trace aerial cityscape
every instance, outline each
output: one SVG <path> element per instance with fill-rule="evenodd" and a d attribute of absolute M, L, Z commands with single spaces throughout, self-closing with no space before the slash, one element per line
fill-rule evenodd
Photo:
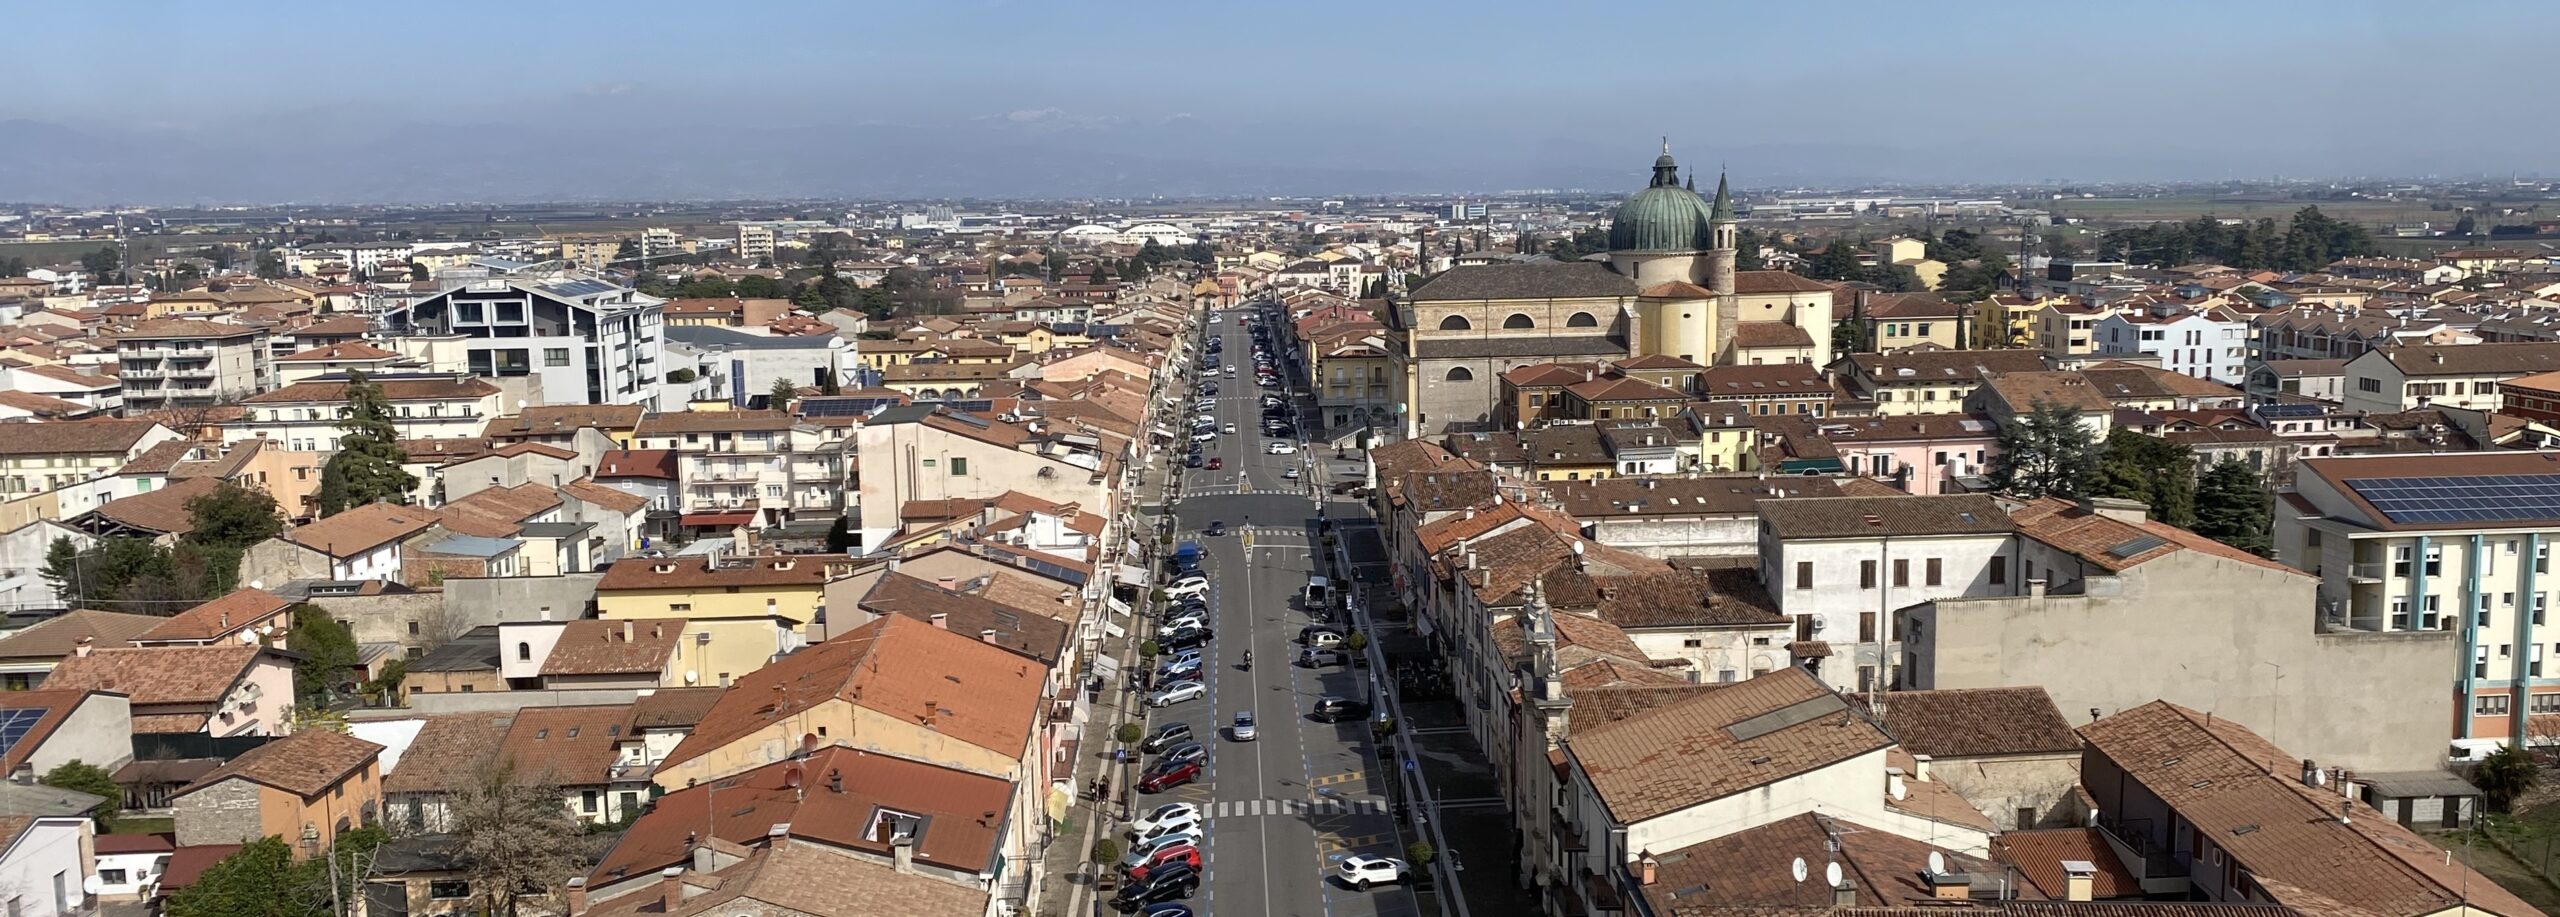
<path fill-rule="evenodd" d="M 2549 603 L 2560 584 L 2560 135 L 2541 73 L 2560 10 L 2506 3 L 2042 5 L 1182 7 L 1166 4 L 462 3 L 377 16 L 259 4 L 30 5 L 0 124 L 0 881 L 10 917 L 1903 917 L 2513 917 L 2560 912 L 2560 668 Z"/>

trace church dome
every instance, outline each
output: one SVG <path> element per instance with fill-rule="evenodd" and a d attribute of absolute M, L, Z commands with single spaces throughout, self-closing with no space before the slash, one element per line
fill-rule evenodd
<path fill-rule="evenodd" d="M 1609 249 L 1614 252 L 1693 252 L 1712 248 L 1709 206 L 1699 194 L 1680 185 L 1676 164 L 1666 148 L 1654 165 L 1654 174 L 1649 186 L 1626 200 L 1614 211 L 1609 236 Z"/>

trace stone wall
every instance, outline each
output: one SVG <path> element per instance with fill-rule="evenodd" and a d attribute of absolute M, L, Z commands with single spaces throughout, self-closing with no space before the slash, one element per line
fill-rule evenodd
<path fill-rule="evenodd" d="M 260 807 L 260 787 L 249 780 L 233 778 L 179 797 L 174 802 L 174 815 L 177 843 L 182 846 L 206 844 L 239 844 L 265 836 Z"/>

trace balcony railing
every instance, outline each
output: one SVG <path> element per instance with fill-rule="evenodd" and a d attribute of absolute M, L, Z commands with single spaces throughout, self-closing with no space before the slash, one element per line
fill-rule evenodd
<path fill-rule="evenodd" d="M 2391 563 L 2382 561 L 2366 561 L 2351 564 L 2349 573 L 2350 579 L 2377 582 L 2384 580 L 2391 570 Z"/>

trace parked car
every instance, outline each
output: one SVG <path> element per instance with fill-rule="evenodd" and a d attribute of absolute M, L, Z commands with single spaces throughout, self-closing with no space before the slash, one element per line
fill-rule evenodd
<path fill-rule="evenodd" d="M 1166 835 L 1187 832 L 1200 833 L 1203 829 L 1203 820 L 1196 810 L 1189 813 L 1177 813 L 1166 820 L 1160 821 L 1141 827 L 1133 825 L 1129 833 L 1137 843 L 1145 843 Z M 1193 745 L 1184 747 L 1197 747 Z"/>
<path fill-rule="evenodd" d="M 1397 858 L 1362 855 L 1353 855 L 1345 858 L 1337 865 L 1336 874 L 1344 883 L 1366 891 L 1373 884 L 1403 882 L 1411 871 L 1405 862 Z"/>
<path fill-rule="evenodd" d="M 1131 822 L 1129 832 L 1133 837 L 1150 838 L 1163 833 L 1151 830 L 1166 824 L 1181 823 L 1196 825 L 1200 823 L 1203 812 L 1200 806 L 1192 803 L 1178 802 L 1164 804 L 1142 814 Z"/>
<path fill-rule="evenodd" d="M 1312 646 L 1318 646 L 1317 640 L 1324 637 L 1330 637 L 1336 644 L 1342 639 L 1343 635 L 1341 631 L 1325 625 L 1308 625 L 1302 627 L 1298 635 L 1298 642 Z"/>
<path fill-rule="evenodd" d="M 1348 654 L 1336 649 L 1303 648 L 1298 657 L 1298 665 L 1311 668 L 1348 664 Z"/>
<path fill-rule="evenodd" d="M 1248 742 L 1256 740 L 1258 733 L 1256 722 L 1252 713 L 1247 710 L 1236 713 L 1229 729 L 1229 736 L 1233 741 Z"/>
<path fill-rule="evenodd" d="M 1190 831 L 1161 836 L 1146 842 L 1134 843 L 1118 864 L 1123 870 L 1144 864 L 1157 853 L 1173 848 L 1188 846 L 1196 848 L 1203 841 L 1203 834 L 1197 829 Z"/>
<path fill-rule="evenodd" d="M 1194 911 L 1186 905 L 1178 902 L 1162 902 L 1144 907 L 1137 917 L 1195 917 Z"/>
<path fill-rule="evenodd" d="M 1201 661 L 1197 658 L 1169 660 L 1159 665 L 1155 672 L 1155 683 L 1169 687 L 1177 683 L 1196 680 L 1201 673 Z"/>
<path fill-rule="evenodd" d="M 1329 631 L 1318 631 L 1307 636 L 1305 640 L 1306 645 L 1313 648 L 1332 648 L 1341 646 L 1345 644 L 1346 638 L 1341 634 Z"/>
<path fill-rule="evenodd" d="M 1198 453 L 1192 453 L 1187 456 L 1185 463 L 1186 467 L 1196 469 L 1203 468 L 1204 464 L 1202 456 Z"/>
<path fill-rule="evenodd" d="M 1186 649 L 1200 646 L 1212 640 L 1215 634 L 1210 628 L 1203 626 L 1177 628 L 1160 632 L 1157 638 L 1159 646 L 1166 649 Z"/>
<path fill-rule="evenodd" d="M 1295 445 L 1284 441 L 1276 441 L 1267 445 L 1265 453 L 1273 455 L 1283 455 L 1296 454 L 1298 450 Z"/>
<path fill-rule="evenodd" d="M 1218 438 L 1218 434 L 1213 431 L 1196 432 L 1192 437 L 1192 441 L 1197 442 L 1204 442 L 1213 441 Z"/>
<path fill-rule="evenodd" d="M 1200 882 L 1199 874 L 1188 867 L 1168 864 L 1145 881 L 1124 885 L 1111 901 L 1113 909 L 1124 912 L 1133 912 L 1147 905 L 1187 898 L 1195 893 Z"/>
<path fill-rule="evenodd" d="M 1178 865 L 1196 871 L 1202 867 L 1202 858 L 1197 846 L 1189 844 L 1179 844 L 1174 846 L 1161 849 L 1145 863 L 1123 870 L 1130 882 L 1144 882 L 1154 875 L 1160 874 L 1167 866 Z"/>
<path fill-rule="evenodd" d="M 1316 702 L 1310 714 L 1311 718 L 1321 722 L 1334 723 L 1363 719 L 1369 715 L 1371 708 L 1367 703 L 1338 697 L 1323 697 Z"/>
<path fill-rule="evenodd" d="M 1284 470 L 1282 477 L 1286 480 L 1297 480 L 1301 478 L 1301 473 L 1299 469 L 1295 467 L 1291 467 Z"/>
<path fill-rule="evenodd" d="M 1192 572 L 1177 575 L 1168 583 L 1168 587 L 1189 584 L 1200 584 L 1205 585 L 1208 581 L 1207 574 L 1198 572 Z"/>
<path fill-rule="evenodd" d="M 1169 597 L 1177 598 L 1194 595 L 1203 595 L 1208 589 L 1208 582 L 1204 577 L 1197 580 L 1177 580 L 1176 584 L 1166 586 L 1166 591 Z"/>
<path fill-rule="evenodd" d="M 1138 790 L 1142 793 L 1157 793 L 1196 781 L 1203 772 L 1203 765 L 1197 761 L 1173 766 L 1162 770 L 1151 770 L 1139 781 Z"/>
<path fill-rule="evenodd" d="M 1179 681 L 1168 685 L 1148 696 L 1147 702 L 1150 707 L 1160 708 L 1205 697 L 1207 690 L 1206 686 L 1196 681 Z"/>
<path fill-rule="evenodd" d="M 1181 630 L 1195 628 L 1207 628 L 1206 616 L 1198 613 L 1182 613 L 1164 622 L 1163 628 L 1168 631 Z"/>
<path fill-rule="evenodd" d="M 1167 749 L 1159 759 L 1158 766 L 1170 764 L 1205 760 L 1207 752 L 1205 746 L 1197 742 L 1186 742 Z"/>
<path fill-rule="evenodd" d="M 1142 741 L 1139 746 L 1142 751 L 1148 753 L 1155 753 L 1177 744 L 1192 740 L 1192 729 L 1187 723 L 1174 722 L 1159 727 Z"/>

